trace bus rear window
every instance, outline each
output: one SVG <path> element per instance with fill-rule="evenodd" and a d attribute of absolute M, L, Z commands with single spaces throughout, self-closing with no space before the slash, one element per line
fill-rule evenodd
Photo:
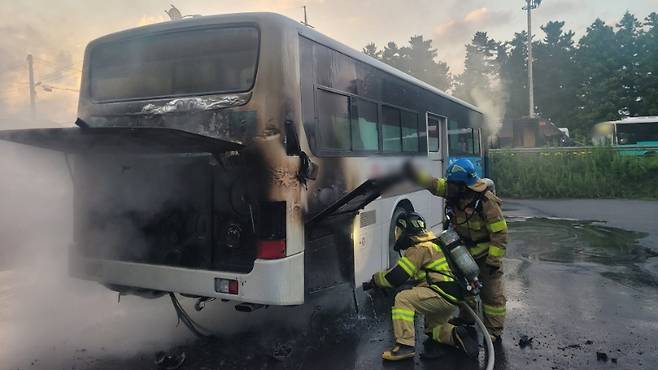
<path fill-rule="evenodd" d="M 252 88 L 256 74 L 259 44 L 259 31 L 254 27 L 233 27 L 190 30 L 158 34 L 145 37 L 108 42 L 97 46 L 90 52 L 90 95 L 95 101 L 124 100 L 159 97 L 248 91 Z"/>

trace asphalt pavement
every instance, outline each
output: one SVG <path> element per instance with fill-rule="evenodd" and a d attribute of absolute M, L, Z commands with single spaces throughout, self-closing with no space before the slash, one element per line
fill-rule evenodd
<path fill-rule="evenodd" d="M 658 364 L 658 256 L 654 242 L 658 237 L 658 227 L 653 227 L 650 218 L 658 212 L 658 202 L 644 202 L 571 200 L 559 202 L 506 200 L 504 209 L 509 221 L 511 239 L 505 264 L 508 321 L 502 344 L 497 346 L 496 369 L 657 369 Z M 66 347 L 54 336 L 48 351 L 38 350 L 23 356 L 23 362 L 11 361 L 12 368 L 31 369 L 155 369 L 154 360 L 157 350 L 172 356 L 171 361 L 186 357 L 180 369 L 477 369 L 480 364 L 465 358 L 456 351 L 449 351 L 441 359 L 428 361 L 418 358 L 398 363 L 383 363 L 380 353 L 392 345 L 389 308 L 391 297 L 379 292 L 358 296 L 358 313 L 350 288 L 338 289 L 301 307 L 263 309 L 250 314 L 235 313 L 227 304 L 216 302 L 200 313 L 191 313 L 204 324 L 217 329 L 218 337 L 195 339 L 181 327 L 175 329 L 176 319 L 165 297 L 152 302 L 130 297 L 116 307 L 124 307 L 122 314 L 105 314 L 104 320 L 81 320 L 79 329 Z M 89 331 L 102 334 L 103 342 L 84 340 Z M 0 330 L 3 321 L 12 320 L 12 311 L 0 311 Z M 129 339 L 131 348 L 119 350 L 115 348 Z M 418 351 L 422 352 L 423 335 L 418 332 Z M 0 356 L 13 357 L 14 353 L 0 350 Z M 522 337 L 527 340 L 525 346 L 519 343 Z M 87 302 L 88 307 L 97 307 L 95 303 Z M 22 347 L 29 345 L 27 338 Z"/>

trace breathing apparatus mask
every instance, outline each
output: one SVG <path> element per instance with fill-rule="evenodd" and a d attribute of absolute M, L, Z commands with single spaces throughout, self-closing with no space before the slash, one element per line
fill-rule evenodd
<path fill-rule="evenodd" d="M 447 181 L 446 198 L 449 202 L 453 202 L 453 203 L 470 195 L 471 190 L 462 182 L 451 181 Z"/>

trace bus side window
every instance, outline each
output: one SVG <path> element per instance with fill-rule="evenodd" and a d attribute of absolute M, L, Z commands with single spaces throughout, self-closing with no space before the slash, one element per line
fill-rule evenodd
<path fill-rule="evenodd" d="M 431 152 L 439 152 L 439 120 L 434 117 L 429 117 L 427 122 L 428 126 L 428 150 Z"/>
<path fill-rule="evenodd" d="M 352 117 L 352 149 L 355 151 L 378 151 L 379 147 L 378 138 L 378 104 L 361 99 L 354 98 Z"/>
<path fill-rule="evenodd" d="M 449 140 L 449 151 L 451 155 L 475 155 L 479 154 L 479 142 L 476 141 L 474 128 L 459 128 L 459 122 L 450 119 L 449 124 L 448 138 Z"/>
<path fill-rule="evenodd" d="M 349 151 L 351 147 L 350 136 L 349 97 L 319 89 L 317 91 L 317 104 L 319 125 L 320 137 L 320 146 L 325 149 L 344 151 Z"/>
<path fill-rule="evenodd" d="M 382 105 L 382 126 L 383 148 L 383 152 L 401 152 L 401 113 L 399 109 L 394 108 Z"/>
<path fill-rule="evenodd" d="M 402 150 L 405 152 L 418 152 L 419 150 L 418 114 L 413 112 L 403 111 L 402 114 Z"/>
<path fill-rule="evenodd" d="M 480 147 L 481 141 L 481 136 L 480 138 L 481 133 L 480 129 L 471 129 L 472 133 L 473 143 L 473 154 L 477 156 L 480 156 L 481 152 L 481 145 Z"/>

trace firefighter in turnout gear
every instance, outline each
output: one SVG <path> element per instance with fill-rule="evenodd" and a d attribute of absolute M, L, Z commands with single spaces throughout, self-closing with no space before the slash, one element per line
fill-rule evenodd
<path fill-rule="evenodd" d="M 508 239 L 507 226 L 501 207 L 501 201 L 490 188 L 491 180 L 478 178 L 474 165 L 468 159 L 460 159 L 449 165 L 446 178 L 435 178 L 408 165 L 407 174 L 413 177 L 417 183 L 436 195 L 446 199 L 446 210 L 450 226 L 455 230 L 465 243 L 480 269 L 480 279 L 483 285 L 480 295 L 483 303 L 484 323 L 494 340 L 499 340 L 503 331 L 506 312 L 506 298 L 504 294 L 502 258 L 505 254 Z"/>
<path fill-rule="evenodd" d="M 479 351 L 477 341 L 466 327 L 453 325 L 448 322 L 455 310 L 455 306 L 464 296 L 461 286 L 455 281 L 455 276 L 439 245 L 433 241 L 437 238 L 432 232 L 427 230 L 424 219 L 416 213 L 405 213 L 396 221 L 395 230 L 396 243 L 393 248 L 397 251 L 404 251 L 404 255 L 400 258 L 395 266 L 388 270 L 374 274 L 371 281 L 363 286 L 385 288 L 398 287 L 411 280 L 414 284 L 413 288 L 404 290 L 396 294 L 392 311 L 392 319 L 396 346 L 382 354 L 383 359 L 395 361 L 415 357 L 415 335 L 414 318 L 417 313 L 424 316 L 427 328 L 431 331 L 431 336 L 435 341 L 462 349 L 471 357 L 476 357 Z"/>

